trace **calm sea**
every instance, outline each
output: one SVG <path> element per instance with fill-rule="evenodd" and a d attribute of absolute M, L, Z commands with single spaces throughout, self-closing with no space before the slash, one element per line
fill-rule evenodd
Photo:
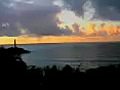
<path fill-rule="evenodd" d="M 20 45 L 17 47 L 22 47 L 28 50 L 33 51 L 29 54 L 26 54 L 22 56 L 23 60 L 29 65 L 35 65 L 39 66 L 54 65 L 63 66 L 67 64 L 75 66 L 77 65 L 81 65 L 81 66 L 86 68 L 93 67 L 103 66 L 112 64 L 116 64 L 120 63 L 120 43 L 81 43 L 77 44 L 71 43 L 73 44 L 62 44 L 44 45 Z"/>

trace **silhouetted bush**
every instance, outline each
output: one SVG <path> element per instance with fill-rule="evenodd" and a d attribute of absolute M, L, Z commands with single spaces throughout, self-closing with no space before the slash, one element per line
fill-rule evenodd
<path fill-rule="evenodd" d="M 104 86 L 108 86 L 105 84 L 109 84 L 108 88 L 109 87 L 113 85 L 113 84 L 117 86 L 119 81 L 120 81 L 120 64 L 107 66 L 91 69 L 89 69 L 84 72 L 81 71 L 81 67 L 79 66 L 75 68 L 72 67 L 68 65 L 62 68 L 59 68 L 55 65 L 51 67 L 49 66 L 44 67 L 28 66 L 26 64 L 19 56 L 19 58 L 13 55 L 6 53 L 6 49 L 1 49 L 0 54 L 0 62 L 1 60 L 0 66 L 0 70 L 1 86 L 5 86 L 4 89 L 6 89 L 6 87 L 9 87 L 9 89 L 15 89 L 15 90 L 19 89 L 24 90 L 22 89 L 33 90 L 48 90 L 67 89 L 72 89 L 70 88 L 79 89 L 84 88 L 84 89 L 90 85 L 89 89 L 90 88 L 91 89 L 95 87 L 94 85 L 96 85 L 100 87 Z"/>

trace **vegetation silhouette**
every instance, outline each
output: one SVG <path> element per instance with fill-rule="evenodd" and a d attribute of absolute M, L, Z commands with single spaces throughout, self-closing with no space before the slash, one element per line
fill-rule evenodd
<path fill-rule="evenodd" d="M 45 90 L 70 89 L 79 89 L 83 88 L 85 89 L 89 87 L 89 89 L 97 88 L 96 87 L 97 85 L 100 89 L 103 85 L 104 86 L 110 87 L 114 85 L 117 87 L 119 87 L 119 83 L 116 83 L 120 81 L 120 64 L 107 66 L 91 69 L 89 69 L 83 72 L 82 70 L 81 72 L 81 67 L 79 66 L 75 68 L 72 67 L 68 65 L 62 68 L 58 68 L 56 65 L 51 66 L 53 67 L 48 66 L 44 67 L 29 66 L 22 60 L 21 55 L 25 53 L 28 53 L 28 51 L 21 48 L 19 48 L 15 46 L 16 47 L 7 48 L 1 47 L 0 50 L 0 62 L 1 60 L 0 66 L 1 72 L 0 70 L 1 78 L 1 88 L 5 89 L 10 88 L 8 89 L 14 90 L 21 89 L 21 90 L 25 89 L 30 90 Z"/>

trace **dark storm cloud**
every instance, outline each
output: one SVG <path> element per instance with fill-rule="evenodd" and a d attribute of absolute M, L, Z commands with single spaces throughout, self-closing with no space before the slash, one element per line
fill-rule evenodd
<path fill-rule="evenodd" d="M 97 18 L 108 20 L 120 20 L 119 15 L 120 17 L 120 0 L 89 0 L 93 3 L 92 4 L 96 11 L 96 13 L 95 13 Z M 63 7 L 65 7 L 72 10 L 73 11 L 79 16 L 85 15 L 84 14 L 83 6 L 86 1 L 89 1 L 87 0 L 63 0 L 65 4 L 64 3 L 65 6 Z"/>
<path fill-rule="evenodd" d="M 58 6 L 54 6 L 53 3 L 54 0 L 0 0 L 0 36 L 17 36 L 21 35 L 22 32 L 24 32 L 24 34 L 28 34 L 43 35 L 61 35 L 63 33 L 56 25 L 57 22 L 56 17 L 55 17 L 58 12 L 60 12 L 60 8 Z M 9 23 L 9 25 L 6 25 L 6 23 Z M 23 29 L 25 30 L 23 31 L 21 31 Z M 26 30 L 27 28 L 27 31 L 25 31 Z M 28 32 L 30 33 L 27 33 Z"/>
<path fill-rule="evenodd" d="M 30 32 L 35 34 L 38 35 L 60 35 L 61 33 L 61 31 L 57 28 L 56 24 L 57 20 L 56 20 L 55 16 L 58 11 L 56 10 L 54 9 L 56 8 L 48 7 L 50 8 L 38 9 L 30 11 L 26 11 L 21 13 L 20 17 L 20 21 L 23 27 L 28 28 Z"/>
<path fill-rule="evenodd" d="M 96 9 L 96 10 L 99 16 L 100 15 L 103 19 L 116 20 L 120 20 L 119 15 L 120 17 L 120 0 L 93 0 L 93 4 Z"/>
<path fill-rule="evenodd" d="M 78 16 L 80 16 L 84 14 L 83 11 L 84 13 L 83 8 L 83 6 L 86 0 L 63 0 L 64 2 L 64 7 L 70 9 L 75 12 Z"/>
<path fill-rule="evenodd" d="M 0 0 L 0 36 L 15 36 L 19 34 L 19 30 L 18 32 L 16 25 L 15 27 L 16 20 L 16 16 L 13 9 L 10 7 L 11 1 L 9 0 Z"/>

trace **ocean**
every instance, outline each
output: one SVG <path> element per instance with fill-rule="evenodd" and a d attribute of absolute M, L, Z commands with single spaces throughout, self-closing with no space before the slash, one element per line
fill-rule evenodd
<path fill-rule="evenodd" d="M 74 66 L 78 66 L 78 65 L 84 68 L 92 68 L 96 67 L 109 65 L 114 64 L 119 64 L 120 62 L 120 43 L 73 43 L 67 44 L 63 43 L 65 44 L 57 44 L 39 45 L 18 45 L 18 47 L 21 47 L 31 51 L 31 53 L 30 54 L 26 54 L 22 55 L 23 60 L 29 65 L 44 66 L 51 65 L 49 66 L 56 65 L 61 67 L 62 66 L 69 65 Z"/>

